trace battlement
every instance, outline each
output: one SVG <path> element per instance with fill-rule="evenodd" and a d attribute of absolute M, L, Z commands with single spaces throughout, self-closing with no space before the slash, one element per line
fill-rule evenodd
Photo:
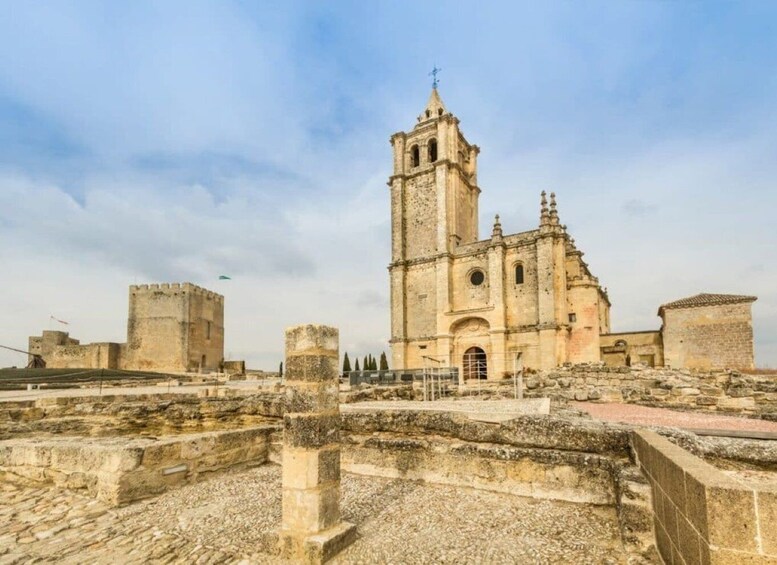
<path fill-rule="evenodd" d="M 190 292 L 190 293 L 204 296 L 217 302 L 223 303 L 224 299 L 223 295 L 217 293 L 194 284 L 187 282 L 182 283 L 167 283 L 132 285 L 130 287 L 130 294 L 160 293 L 172 295 L 181 292 Z"/>

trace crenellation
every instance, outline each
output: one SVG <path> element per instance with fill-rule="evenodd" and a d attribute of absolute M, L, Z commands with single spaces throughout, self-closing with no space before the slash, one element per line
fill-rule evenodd
<path fill-rule="evenodd" d="M 188 283 L 157 283 L 130 285 L 126 343 L 99 343 L 81 344 L 64 332 L 44 330 L 42 336 L 32 336 L 29 341 L 30 353 L 42 356 L 50 368 L 97 368 L 154 371 L 219 371 L 224 361 L 224 297 L 210 290 Z"/>

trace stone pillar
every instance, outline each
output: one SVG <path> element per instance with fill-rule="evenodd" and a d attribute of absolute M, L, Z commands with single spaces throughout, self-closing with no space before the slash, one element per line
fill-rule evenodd
<path fill-rule="evenodd" d="M 282 521 L 280 533 L 281 552 L 283 557 L 307 563 L 323 563 L 352 542 L 356 533 L 355 526 L 341 520 L 339 505 L 340 495 L 340 456 L 339 437 L 340 419 L 338 398 L 339 386 L 339 333 L 336 328 L 314 325 L 303 325 L 286 329 L 286 359 L 285 363 L 286 411 L 284 418 L 284 436 L 282 474 Z"/>

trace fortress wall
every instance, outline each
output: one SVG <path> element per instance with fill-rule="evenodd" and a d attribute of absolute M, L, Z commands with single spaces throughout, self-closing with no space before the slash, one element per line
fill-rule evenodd
<path fill-rule="evenodd" d="M 189 297 L 188 352 L 186 361 L 189 368 L 197 368 L 201 366 L 203 370 L 218 370 L 224 357 L 224 305 L 222 296 L 209 291 L 203 292 L 192 290 Z"/>
<path fill-rule="evenodd" d="M 223 356 L 223 296 L 190 283 L 171 283 L 167 284 L 133 285 L 129 291 L 128 338 L 124 368 L 139 370 L 168 370 L 179 371 L 204 369 L 216 371 Z M 211 322 L 210 339 L 207 339 L 207 322 Z M 202 355 L 206 356 L 206 363 L 201 367 Z"/>

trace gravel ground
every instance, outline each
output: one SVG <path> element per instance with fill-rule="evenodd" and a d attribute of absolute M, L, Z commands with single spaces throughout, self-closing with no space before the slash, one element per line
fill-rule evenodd
<path fill-rule="evenodd" d="M 220 475 L 120 509 L 109 509 L 83 495 L 57 489 L 27 489 L 5 484 L 0 491 L 0 563 L 25 563 L 37 560 L 70 563 L 237 563 L 281 563 L 277 556 L 271 554 L 281 513 L 280 466 L 267 465 L 236 473 Z M 518 497 L 482 491 L 345 474 L 342 483 L 343 518 L 358 525 L 359 539 L 334 560 L 334 564 L 421 563 L 626 563 L 614 509 Z"/>
<path fill-rule="evenodd" d="M 587 412 L 592 416 L 600 420 L 620 422 L 651 426 L 662 426 L 683 428 L 760 431 L 777 433 L 777 422 L 696 412 L 678 411 L 665 408 L 649 407 L 630 404 L 614 403 L 590 403 L 580 402 L 573 405 Z"/>
<path fill-rule="evenodd" d="M 543 415 L 549 413 L 550 403 L 548 398 L 534 399 L 512 400 L 507 399 L 495 400 L 440 400 L 425 402 L 404 400 L 370 401 L 347 404 L 340 404 L 341 412 L 395 410 L 406 410 L 462 413 L 474 415 L 502 415 L 515 417 L 522 415 Z"/>

